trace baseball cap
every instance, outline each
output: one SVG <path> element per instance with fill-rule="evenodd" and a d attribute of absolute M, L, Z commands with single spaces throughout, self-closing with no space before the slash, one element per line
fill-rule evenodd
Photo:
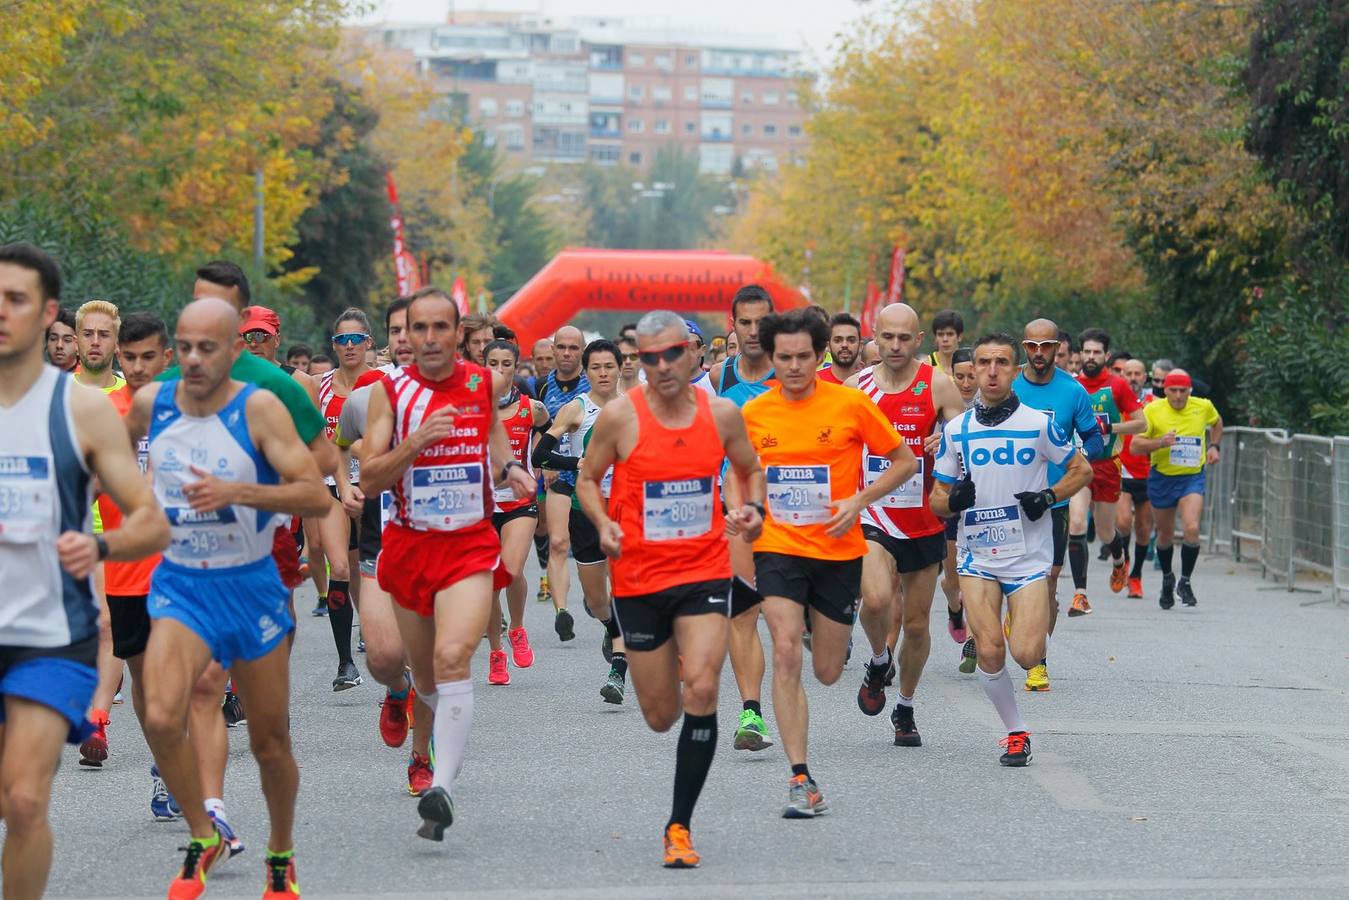
<path fill-rule="evenodd" d="M 243 311 L 244 320 L 238 332 L 242 334 L 256 330 L 262 330 L 275 337 L 279 332 L 280 326 L 279 318 L 275 312 L 265 307 L 256 305 L 247 307 Z"/>
<path fill-rule="evenodd" d="M 684 319 L 689 334 L 698 336 L 701 343 L 706 344 L 702 330 L 694 320 Z"/>

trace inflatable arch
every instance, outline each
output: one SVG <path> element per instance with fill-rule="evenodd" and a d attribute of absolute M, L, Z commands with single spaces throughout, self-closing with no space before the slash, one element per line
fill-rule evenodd
<path fill-rule="evenodd" d="M 516 332 L 520 347 L 528 355 L 535 341 L 549 336 L 583 310 L 646 311 L 665 308 L 682 315 L 715 310 L 729 317 L 731 298 L 741 286 L 758 283 L 771 293 L 777 310 L 808 305 L 802 293 L 782 281 L 768 264 L 753 257 L 717 251 L 671 251 L 567 249 L 557 255 L 496 312 L 497 317 Z"/>

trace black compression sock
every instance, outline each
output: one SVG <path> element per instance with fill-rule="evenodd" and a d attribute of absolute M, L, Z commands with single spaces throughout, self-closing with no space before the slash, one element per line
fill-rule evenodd
<path fill-rule="evenodd" d="M 1200 549 L 1199 545 L 1182 544 L 1181 550 L 1182 578 L 1189 579 L 1193 572 L 1196 565 Z"/>
<path fill-rule="evenodd" d="M 548 564 L 550 552 L 550 545 L 548 535 L 536 535 L 534 537 L 534 543 L 536 551 L 536 556 L 540 567 L 546 570 Z"/>
<path fill-rule="evenodd" d="M 625 653 L 621 652 L 613 652 L 611 659 L 611 664 L 612 668 L 621 677 L 626 678 L 628 668 L 628 664 Z"/>
<path fill-rule="evenodd" d="M 715 712 L 704 716 L 685 715 L 677 746 L 672 811 L 668 824 L 679 824 L 688 828 L 694 808 L 704 784 L 715 754 L 717 739 L 717 721 Z"/>
<path fill-rule="evenodd" d="M 792 776 L 803 775 L 808 779 L 810 779 L 810 775 L 806 764 L 793 764 L 791 767 Z"/>
<path fill-rule="evenodd" d="M 328 595 L 329 621 L 340 663 L 351 662 L 351 638 L 354 616 L 349 590 L 349 582 L 334 580 L 330 582 Z"/>
<path fill-rule="evenodd" d="M 760 701 L 756 700 L 746 700 L 743 704 L 743 709 L 751 711 L 757 715 L 762 716 L 761 705 Z"/>
<path fill-rule="evenodd" d="M 1109 545 L 1113 561 L 1117 564 L 1122 561 L 1126 544 L 1126 539 L 1121 535 L 1117 533 Z"/>
<path fill-rule="evenodd" d="M 1130 574 L 1131 578 L 1141 578 L 1142 571 L 1147 556 L 1148 542 L 1139 542 L 1135 541 L 1135 553 Z"/>
<path fill-rule="evenodd" d="M 1085 535 L 1069 535 L 1068 554 L 1075 590 L 1085 590 L 1087 583 L 1087 541 Z"/>
<path fill-rule="evenodd" d="M 606 631 L 610 638 L 616 640 L 621 638 L 621 632 L 617 618 L 611 611 L 610 617 L 603 622 Z"/>
<path fill-rule="evenodd" d="M 1159 545 L 1156 549 L 1157 558 L 1160 563 L 1161 571 L 1166 575 L 1172 575 L 1172 570 L 1174 546 L 1163 547 Z"/>

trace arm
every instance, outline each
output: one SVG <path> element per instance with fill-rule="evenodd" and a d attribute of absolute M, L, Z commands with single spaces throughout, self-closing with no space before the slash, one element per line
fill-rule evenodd
<path fill-rule="evenodd" d="M 562 408 L 554 419 L 552 424 L 536 444 L 531 455 L 531 460 L 536 467 L 556 470 L 577 471 L 580 467 L 578 457 L 557 453 L 555 449 L 561 436 L 576 431 L 580 426 L 582 405 L 574 401 Z"/>
<path fill-rule="evenodd" d="M 1090 484 L 1093 474 L 1090 464 L 1081 453 L 1073 452 L 1069 458 L 1064 475 L 1050 489 L 1053 493 L 1055 503 L 1074 496 L 1083 488 Z"/>
<path fill-rule="evenodd" d="M 130 437 L 130 445 L 134 448 L 141 438 L 147 435 L 154 402 L 162 385 L 158 382 L 152 382 L 136 392 L 132 405 L 123 419 L 123 424 Z"/>
<path fill-rule="evenodd" d="M 381 387 L 372 392 L 364 440 L 369 457 L 363 461 L 362 478 L 364 492 L 373 497 L 390 488 L 425 448 L 449 435 L 458 412 L 456 408 L 448 406 L 440 408 L 425 417 L 420 427 L 396 447 L 392 447 L 394 416 L 385 390 Z"/>
<path fill-rule="evenodd" d="M 603 497 L 600 483 L 604 474 L 617 459 L 617 437 L 626 425 L 626 418 L 632 414 L 632 406 L 626 397 L 620 397 L 602 410 L 591 430 L 589 443 L 586 449 L 588 464 L 578 473 L 576 481 L 576 496 L 583 512 L 595 526 L 600 535 L 601 549 L 612 558 L 620 557 L 623 533 L 619 525 L 608 516 L 606 501 Z"/>
<path fill-rule="evenodd" d="M 1219 444 L 1221 440 L 1223 432 L 1223 424 L 1220 416 L 1209 426 L 1209 434 L 1207 447 L 1206 460 L 1207 464 L 1212 465 L 1217 463 L 1219 456 Z"/>
<path fill-rule="evenodd" d="M 713 410 L 726 454 L 736 478 L 726 481 L 737 485 L 735 493 L 739 493 L 739 485 L 743 484 L 745 497 L 733 506 L 729 498 L 724 498 L 727 507 L 726 530 L 729 536 L 739 535 L 747 542 L 752 542 L 761 534 L 763 523 L 762 512 L 766 497 L 766 478 L 760 461 L 750 441 L 740 409 L 728 400 L 713 399 Z"/>
<path fill-rule="evenodd" d="M 1162 434 L 1154 436 L 1156 427 L 1152 419 L 1146 419 L 1146 407 L 1145 410 L 1145 431 L 1134 436 L 1131 442 L 1131 449 L 1133 453 L 1146 456 L 1159 449 L 1173 445 L 1176 437 L 1174 429 Z"/>
<path fill-rule="evenodd" d="M 934 405 L 939 416 L 932 434 L 925 439 L 924 454 L 931 455 L 935 453 L 940 442 L 943 424 L 960 416 L 966 410 L 958 389 L 951 378 L 943 371 L 934 369 Z"/>
<path fill-rule="evenodd" d="M 1138 435 L 1145 431 L 1147 426 L 1143 410 L 1140 408 L 1128 414 L 1125 421 L 1111 423 L 1111 433 L 1117 435 L 1131 434 Z"/>

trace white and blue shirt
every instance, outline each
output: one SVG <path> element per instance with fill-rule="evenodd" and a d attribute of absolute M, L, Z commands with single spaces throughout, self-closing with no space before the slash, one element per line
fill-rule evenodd
<path fill-rule="evenodd" d="M 1053 541 L 1052 518 L 1048 513 L 1032 523 L 1025 515 L 1014 494 L 1047 489 L 1057 479 L 1050 476 L 1050 466 L 1065 467 L 1075 450 L 1061 428 L 1044 413 L 1022 402 L 1006 420 L 992 427 L 980 424 L 972 408 L 945 425 L 934 465 L 934 478 L 950 486 L 967 473 L 976 485 L 975 506 L 959 514 L 958 564 L 1005 580 L 1035 576 L 1048 570 L 1052 562 Z"/>
<path fill-rule="evenodd" d="M 241 505 L 232 505 L 213 512 L 197 512 L 184 497 L 183 487 L 202 478 L 191 470 L 193 466 L 226 481 L 241 481 L 267 485 L 279 483 L 279 476 L 251 439 L 245 410 L 248 397 L 259 388 L 248 383 L 217 413 L 204 417 L 187 416 L 175 402 L 178 379 L 163 382 L 153 405 L 148 438 L 155 496 L 164 509 L 171 528 L 171 541 L 163 556 L 170 562 L 191 569 L 222 569 L 248 565 L 271 555 L 275 528 L 287 517 Z"/>

